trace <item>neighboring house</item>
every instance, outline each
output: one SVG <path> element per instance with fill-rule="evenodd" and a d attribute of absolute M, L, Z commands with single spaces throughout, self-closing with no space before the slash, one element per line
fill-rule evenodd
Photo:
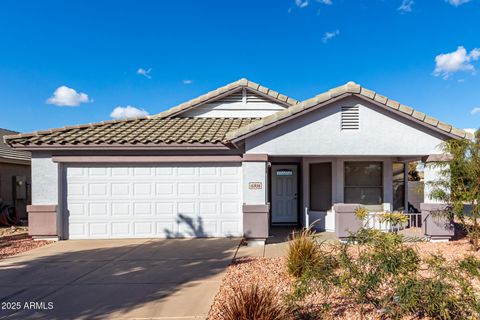
<path fill-rule="evenodd" d="M 3 137 L 6 135 L 18 134 L 18 132 L 0 128 L 0 203 L 15 207 L 20 218 L 25 220 L 27 217 L 26 207 L 30 202 L 31 163 L 31 157 L 30 152 L 18 150 L 16 150 L 5 144 Z"/>
<path fill-rule="evenodd" d="M 242 79 L 161 113 L 142 119 L 113 121 L 55 129 L 11 136 L 6 140 L 15 149 L 32 151 L 33 204 L 30 208 L 31 221 L 38 235 L 57 235 L 65 239 L 160 237 L 246 236 L 252 238 L 266 238 L 269 225 L 308 225 L 316 220 L 318 229 L 331 230 L 335 228 L 333 207 L 334 203 L 361 203 L 373 210 L 403 209 L 406 205 L 406 163 L 424 158 L 427 162 L 441 160 L 439 145 L 447 139 L 464 139 L 467 133 L 351 82 L 301 102 L 247 80 Z M 425 179 L 435 179 L 435 171 L 426 166 Z"/>

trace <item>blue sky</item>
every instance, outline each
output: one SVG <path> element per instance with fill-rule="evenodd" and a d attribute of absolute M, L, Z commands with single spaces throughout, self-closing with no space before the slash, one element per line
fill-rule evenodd
<path fill-rule="evenodd" d="M 119 106 L 112 116 L 121 116 L 137 109 L 154 114 L 243 77 L 300 100 L 306 99 L 350 80 L 461 128 L 480 127 L 480 101 L 480 23 L 480 0 L 372 0 L 170 1 L 4 1 L 0 3 L 0 126 L 23 132 L 111 119 L 112 111 Z"/>

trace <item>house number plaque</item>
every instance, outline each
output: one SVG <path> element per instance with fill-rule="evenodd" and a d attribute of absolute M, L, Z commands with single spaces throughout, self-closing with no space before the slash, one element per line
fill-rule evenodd
<path fill-rule="evenodd" d="M 248 186 L 250 190 L 251 189 L 255 190 L 262 189 L 262 182 L 249 182 Z"/>

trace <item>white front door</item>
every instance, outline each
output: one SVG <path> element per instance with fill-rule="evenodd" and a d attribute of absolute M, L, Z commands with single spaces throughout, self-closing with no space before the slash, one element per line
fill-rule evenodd
<path fill-rule="evenodd" d="M 296 224 L 298 216 L 298 175 L 297 171 L 298 169 L 297 165 L 272 165 L 272 211 L 272 224 L 280 223 Z"/>

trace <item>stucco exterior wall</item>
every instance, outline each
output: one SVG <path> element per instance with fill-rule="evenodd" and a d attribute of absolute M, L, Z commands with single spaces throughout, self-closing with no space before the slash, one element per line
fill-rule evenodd
<path fill-rule="evenodd" d="M 38 153 L 34 152 L 32 155 L 32 204 L 58 204 L 59 194 L 59 171 L 58 164 L 52 161 L 51 154 L 47 153 Z"/>
<path fill-rule="evenodd" d="M 268 188 L 267 181 L 267 171 L 266 162 L 242 162 L 243 172 L 243 203 L 248 204 L 267 204 L 267 192 Z M 260 187 L 256 187 L 250 186 L 250 183 L 260 183 Z"/>
<path fill-rule="evenodd" d="M 419 124 L 355 97 L 349 97 L 322 108 L 303 115 L 246 139 L 245 148 L 246 153 L 265 153 L 270 155 L 329 156 L 418 156 L 441 153 L 438 147 L 445 138 L 438 133 Z M 341 106 L 359 106 L 360 126 L 358 130 L 341 130 Z"/>

